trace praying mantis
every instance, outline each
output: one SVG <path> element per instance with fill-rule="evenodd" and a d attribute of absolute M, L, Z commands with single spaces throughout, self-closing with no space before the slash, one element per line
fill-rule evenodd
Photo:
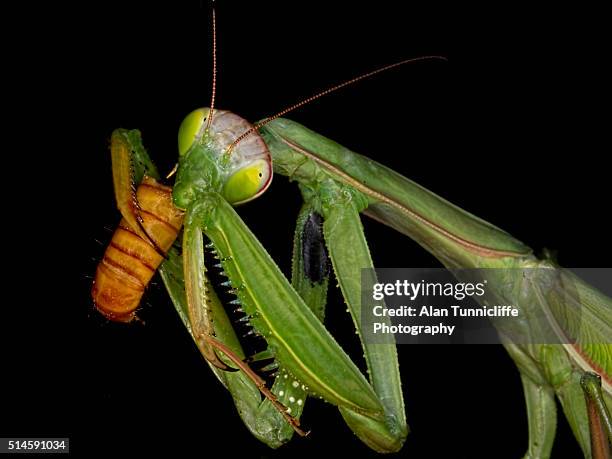
<path fill-rule="evenodd" d="M 246 185 L 232 181 L 240 169 L 230 163 L 248 143 L 237 143 L 228 154 L 231 142 L 218 140 L 224 131 L 217 123 L 233 115 L 219 110 L 217 121 L 206 108 L 192 113 L 183 124 L 180 141 L 182 145 L 173 202 L 186 211 L 182 259 L 173 249 L 159 271 L 182 318 L 205 356 L 215 363 L 213 371 L 230 390 L 247 426 L 257 437 L 276 447 L 292 436 L 291 422 L 268 401 L 260 402 L 259 388 L 242 372 L 229 373 L 219 367 L 237 365 L 223 357 L 219 343 L 207 339 L 214 334 L 222 346 L 230 346 L 240 355 L 231 327 L 211 292 L 205 295 L 202 230 L 210 239 L 223 270 L 228 274 L 230 286 L 257 331 L 274 344 L 281 369 L 273 392 L 294 419 L 300 412 L 308 393 L 314 393 L 339 406 L 347 423 L 366 444 L 379 451 L 398 451 L 407 433 L 394 347 L 364 350 L 371 367 L 372 389 L 319 323 L 325 301 L 326 274 L 322 274 L 320 283 L 299 272 L 305 265 L 301 244 L 309 226 L 321 227 L 335 271 L 356 324 L 359 318 L 355 268 L 372 265 L 357 214 L 361 211 L 413 237 L 448 266 L 492 266 L 498 263 L 539 263 L 524 245 L 373 161 L 357 155 L 289 120 L 277 119 L 260 128 L 261 139 L 269 151 L 276 174 L 286 175 L 298 183 L 306 202 L 298 220 L 294 264 L 295 280 L 292 288 L 228 204 L 247 200 L 264 191 L 268 182 L 261 184 L 256 178 L 270 179 L 269 163 L 261 153 L 254 163 L 245 163 Z M 521 367 L 530 410 L 530 457 L 547 457 L 554 437 L 554 410 L 551 382 L 567 372 L 570 378 L 554 382 L 568 391 L 560 394 L 570 413 L 572 426 L 586 455 L 590 450 L 585 404 L 578 380 L 585 363 L 559 347 L 544 347 L 526 350 L 509 345 L 508 350 Z M 124 152 L 132 157 L 132 164 L 147 164 L 142 171 L 128 170 L 129 175 L 157 175 L 143 149 L 124 139 Z M 599 359 L 604 378 L 605 403 L 610 404 L 608 347 L 602 347 Z M 239 118 L 232 121 L 243 128 L 231 141 L 251 128 Z M 324 358 L 295 352 L 329 350 Z M 586 378 L 585 384 L 597 395 L 597 384 Z M 606 323 L 610 323 L 604 300 L 600 302 Z M 282 323 L 289 335 L 280 335 L 276 323 Z M 196 170 L 209 175 L 205 184 Z"/>

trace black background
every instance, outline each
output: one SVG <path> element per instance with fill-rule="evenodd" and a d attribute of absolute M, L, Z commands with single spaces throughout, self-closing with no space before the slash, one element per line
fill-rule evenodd
<path fill-rule="evenodd" d="M 94 310 L 89 295 L 92 275 L 119 217 L 114 205 L 108 143 L 114 127 L 141 128 L 146 146 L 162 172 L 170 170 L 176 158 L 176 131 L 183 116 L 194 108 L 208 105 L 211 85 L 209 3 L 126 6 L 106 3 L 61 8 L 28 4 L 27 10 L 5 16 L 6 22 L 18 21 L 20 30 L 7 41 L 15 85 L 7 87 L 19 101 L 18 124 L 26 133 L 12 134 L 10 189 L 9 201 L 17 206 L 8 250 L 18 275 L 9 277 L 5 307 L 0 433 L 4 436 L 69 436 L 74 454 L 179 450 L 203 457 L 247 453 L 259 458 L 304 455 L 336 448 L 348 455 L 374 455 L 347 430 L 334 407 L 310 401 L 302 421 L 313 433 L 275 452 L 254 440 L 242 424 L 228 395 L 209 371 L 178 318 L 158 281 L 148 290 L 140 315 L 144 322 L 122 325 L 105 322 Z M 606 103 L 598 12 L 525 7 L 454 9 L 433 3 L 426 8 L 381 2 L 334 4 L 218 1 L 218 104 L 254 122 L 336 82 L 407 57 L 435 54 L 447 56 L 449 62 L 422 62 L 389 72 L 326 97 L 290 115 L 295 120 L 402 173 L 471 212 L 507 230 L 538 251 L 545 247 L 558 251 L 559 262 L 567 266 L 609 266 L 609 200 L 607 119 L 599 111 Z M 408 421 L 412 430 L 400 455 L 408 457 L 519 457 L 527 446 L 527 426 L 519 375 L 502 348 L 494 346 L 403 346 L 399 348 Z M 296 186 L 279 175 L 266 194 L 238 211 L 284 271 L 288 272 L 293 227 L 300 201 Z M 364 223 L 375 263 L 382 267 L 437 267 L 439 263 L 409 239 L 367 219 Z M 340 297 L 334 292 L 329 301 L 329 327 L 352 355 L 360 354 Z M 561 415 L 553 457 L 580 457 L 580 453 Z"/>

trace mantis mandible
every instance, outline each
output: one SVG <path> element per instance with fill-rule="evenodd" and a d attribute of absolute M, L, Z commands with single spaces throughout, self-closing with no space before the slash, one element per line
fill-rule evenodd
<path fill-rule="evenodd" d="M 228 140 L 221 140 L 224 130 L 218 122 L 233 115 L 217 111 L 216 122 L 212 110 L 205 109 L 194 112 L 184 123 L 180 138 L 181 152 L 174 194 L 175 204 L 187 211 L 182 260 L 172 250 L 160 271 L 172 297 L 203 353 L 213 360 L 217 354 L 202 337 L 213 332 L 219 341 L 236 348 L 236 343 L 212 292 L 205 297 L 215 321 L 208 317 L 204 297 L 202 229 L 210 239 L 251 323 L 276 349 L 274 355 L 292 378 L 278 378 L 274 390 L 283 404 L 293 409 L 292 415 L 299 415 L 307 392 L 314 392 L 340 407 L 347 422 L 366 443 L 380 451 L 398 450 L 407 432 L 393 347 L 385 348 L 386 356 L 371 356 L 368 363 L 384 367 L 370 370 L 374 391 L 337 346 L 308 307 L 320 312 L 324 303 L 324 282 L 313 283 L 299 271 L 303 265 L 300 237 L 296 237 L 294 287 L 291 287 L 227 203 L 249 200 L 264 191 L 271 173 L 264 153 L 242 168 L 231 163 L 250 142 L 255 143 L 256 133 L 238 142 L 228 154 L 228 147 L 251 128 L 235 115 L 232 121 L 244 129 Z M 263 141 L 272 156 L 275 171 L 299 182 L 306 203 L 298 222 L 298 236 L 320 214 L 331 260 L 354 320 L 359 321 L 358 277 L 354 268 L 372 265 L 357 213 L 364 212 L 414 238 L 448 266 L 495 266 L 499 263 L 521 266 L 539 263 L 522 244 L 371 160 L 361 157 L 289 120 L 276 119 L 261 127 Z M 548 346 L 524 350 L 511 345 L 507 348 L 521 369 L 530 410 L 531 457 L 547 457 L 554 434 L 554 406 L 551 402 L 555 387 L 585 454 L 590 450 L 585 404 L 578 380 L 588 365 L 572 350 Z M 285 421 L 268 402 L 259 405 L 259 390 L 242 374 L 213 369 L 243 408 L 243 419 L 255 434 L 275 446 L 291 435 Z M 609 347 L 594 351 L 604 383 L 604 399 L 610 404 Z M 276 323 L 294 323 L 286 329 L 304 342 L 292 341 L 278 334 Z M 308 355 L 307 350 L 329 350 L 324 366 L 317 366 L 318 357 Z M 135 156 L 147 154 L 138 145 L 126 145 L 126 151 Z M 254 412 L 268 422 L 264 429 L 253 421 Z M 183 297 L 183 276 L 187 284 L 187 301 Z M 355 391 L 347 390 L 347 381 L 354 383 Z M 152 176 L 156 175 L 149 165 L 144 172 Z M 248 176 L 237 183 L 239 171 Z M 606 314 L 604 299 L 598 313 Z M 585 386 L 597 387 L 586 377 Z M 251 266 L 259 267 L 264 272 L 255 273 Z M 310 328 L 310 336 L 298 336 Z M 342 244 L 349 235 L 353 243 Z M 388 390 L 394 397 L 381 396 Z M 305 354 L 295 356 L 294 348 Z M 383 407 L 379 399 L 387 400 Z"/>

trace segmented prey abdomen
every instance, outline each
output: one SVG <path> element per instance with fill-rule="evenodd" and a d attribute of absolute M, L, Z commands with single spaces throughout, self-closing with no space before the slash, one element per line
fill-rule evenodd
<path fill-rule="evenodd" d="M 122 218 L 97 268 L 92 289 L 92 298 L 97 309 L 110 320 L 126 322 L 131 321 L 135 316 L 135 311 L 140 303 L 144 291 L 163 259 L 151 242 L 144 239 Z M 183 213 L 173 206 L 171 188 L 161 185 L 151 178 L 145 177 L 136 192 L 142 219 L 142 225 L 148 235 L 163 252 L 168 251 L 177 237 L 183 222 Z"/>

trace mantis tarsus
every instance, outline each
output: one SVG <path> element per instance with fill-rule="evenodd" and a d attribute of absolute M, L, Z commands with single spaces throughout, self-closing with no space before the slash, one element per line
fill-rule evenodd
<path fill-rule="evenodd" d="M 264 131 L 264 137 L 273 154 L 276 164 L 277 172 L 288 174 L 301 181 L 303 192 L 310 204 L 326 217 L 327 221 L 337 221 L 340 225 L 344 221 L 353 221 L 345 228 L 346 232 L 359 226 L 354 219 L 356 209 L 335 206 L 336 198 L 344 196 L 351 196 L 351 202 L 360 202 L 353 193 L 357 184 L 344 179 L 336 170 L 332 170 L 333 180 L 323 176 L 321 181 L 313 181 L 312 170 L 316 170 L 317 167 L 323 165 L 329 172 L 331 169 L 320 162 L 316 155 L 321 152 L 321 145 L 326 152 L 336 148 L 333 144 L 319 137 L 300 126 L 284 120 L 279 120 L 270 124 Z M 448 263 L 480 263 L 477 258 L 481 255 L 470 254 L 463 244 L 461 247 L 455 246 L 447 239 L 441 238 L 438 242 L 442 245 L 447 244 L 445 253 L 440 257 Z M 515 249 L 517 254 L 526 254 L 527 252 L 520 244 L 510 239 L 505 239 L 505 235 L 493 231 L 493 236 L 499 236 L 502 247 L 500 250 L 504 252 L 511 252 Z M 192 212 L 194 220 L 189 222 L 188 226 L 194 225 L 204 227 L 206 226 L 205 221 L 207 217 L 198 214 L 199 208 L 193 207 Z M 406 231 L 422 243 L 425 239 L 424 234 L 432 228 L 420 228 L 416 224 L 416 228 L 412 228 Z M 538 453 L 542 456 L 546 456 L 546 449 L 550 447 L 550 431 L 547 431 L 544 441 L 538 441 L 541 451 L 533 453 L 536 458 Z M 351 170 L 351 163 L 334 164 L 334 169 L 339 169 L 340 174 L 349 173 L 354 177 L 359 176 Z M 305 156 L 315 162 L 305 167 L 299 167 L 300 175 L 308 168 L 313 169 L 301 176 L 297 173 L 296 161 L 304 161 Z M 211 197 L 220 209 L 224 217 L 232 214 L 229 208 L 223 209 L 224 203 L 215 197 Z M 466 214 L 467 235 L 471 237 L 470 226 L 478 233 L 480 230 L 476 224 L 474 227 Z M 215 246 L 222 245 L 225 236 L 221 234 L 212 234 L 212 239 L 217 238 Z M 456 251 L 457 259 L 447 256 L 454 250 Z M 431 251 L 436 253 L 437 248 L 427 243 Z M 585 444 L 584 436 L 581 441 L 584 450 L 589 449 Z M 171 269 L 172 256 L 167 265 L 167 270 Z M 223 249 L 226 251 L 231 250 L 231 243 Z M 579 404 L 576 398 L 569 403 Z M 335 394 L 326 394 L 328 398 L 333 398 Z M 542 411 L 541 415 L 545 416 L 551 413 Z M 402 226 L 402 222 L 397 220 L 396 225 Z M 192 240 L 189 236 L 186 241 L 191 244 Z M 336 264 L 344 260 L 336 258 Z M 519 360 L 524 356 L 514 355 Z M 318 392 L 324 392 L 325 388 L 320 388 Z M 239 233 L 241 229 L 237 228 L 235 232 Z M 333 233 L 327 237 L 333 239 Z M 220 377 L 229 378 L 229 374 Z M 325 156 L 325 163 L 329 157 Z M 197 222 L 201 218 L 204 222 Z M 362 420 L 366 423 L 372 421 Z M 362 194 L 365 190 L 359 190 Z M 464 231 L 460 227 L 459 232 Z M 196 241 L 195 246 L 200 245 Z M 578 421 L 582 425 L 586 425 L 582 422 Z M 190 256 L 195 253 L 189 252 Z M 487 238 L 491 235 L 485 234 Z M 350 215 L 345 215 L 346 211 Z M 531 383 L 527 382 L 527 387 Z M 395 438 L 400 438 L 401 434 Z M 179 178 L 181 173 L 179 169 Z M 235 217 L 226 217 L 232 219 Z"/>

